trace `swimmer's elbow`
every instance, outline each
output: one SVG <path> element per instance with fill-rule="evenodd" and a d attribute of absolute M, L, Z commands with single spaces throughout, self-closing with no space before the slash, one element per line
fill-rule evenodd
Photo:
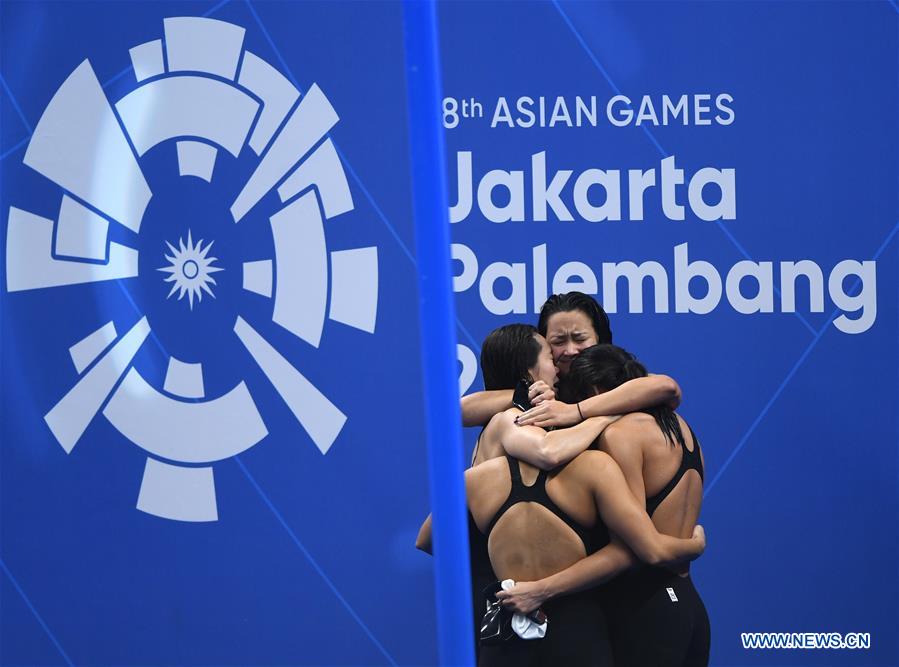
<path fill-rule="evenodd" d="M 420 533 L 416 540 L 415 545 L 416 549 L 424 552 L 432 556 L 432 546 L 431 541 L 428 536 L 428 538 L 423 538 Z"/>
<path fill-rule="evenodd" d="M 663 566 L 669 561 L 660 550 L 653 550 L 641 555 L 641 559 L 647 564 L 653 566 Z"/>
<path fill-rule="evenodd" d="M 673 378 L 666 376 L 658 376 L 661 381 L 660 386 L 660 392 L 662 396 L 660 403 L 672 409 L 676 409 L 680 405 L 681 399 L 681 391 L 679 385 Z"/>
<path fill-rule="evenodd" d="M 658 539 L 643 553 L 637 553 L 639 558 L 649 565 L 659 567 L 669 567 L 674 566 L 686 560 L 694 560 L 702 551 L 696 551 L 689 547 L 685 546 L 686 541 L 659 534 Z"/>
<path fill-rule="evenodd" d="M 537 455 L 533 464 L 542 470 L 547 471 L 552 470 L 560 466 L 562 462 L 560 459 L 558 448 L 548 443 L 544 440 L 538 447 Z"/>
<path fill-rule="evenodd" d="M 672 560 L 670 555 L 664 547 L 661 539 L 647 540 L 638 545 L 634 545 L 634 552 L 639 559 L 645 563 L 652 566 L 663 566 Z"/>
<path fill-rule="evenodd" d="M 526 437 L 519 433 L 519 437 L 507 440 L 502 444 L 505 453 L 530 465 L 546 471 L 554 469 L 560 465 L 558 449 L 554 444 L 545 437 Z"/>
<path fill-rule="evenodd" d="M 429 515 L 421 527 L 416 538 L 415 547 L 420 550 L 431 555 L 433 554 L 432 539 L 432 528 L 431 530 L 432 517 Z"/>
<path fill-rule="evenodd" d="M 463 427 L 470 427 L 480 425 L 478 421 L 477 406 L 477 400 L 472 394 L 461 397 L 460 402 L 460 408 Z"/>

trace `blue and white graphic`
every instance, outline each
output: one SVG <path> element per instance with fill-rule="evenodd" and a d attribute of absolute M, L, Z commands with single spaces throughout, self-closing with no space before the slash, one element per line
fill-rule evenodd
<path fill-rule="evenodd" d="M 608 310 L 615 342 L 638 355 L 651 371 L 672 375 L 684 390 L 680 411 L 702 442 L 706 473 L 701 521 L 709 535 L 708 550 L 690 569 L 711 619 L 711 666 L 899 665 L 899 584 L 896 574 L 899 516 L 897 485 L 899 218 L 897 203 L 897 3 L 623 2 L 556 0 L 544 3 L 443 3 L 441 17 L 444 97 L 456 299 L 464 370 L 470 368 L 484 334 L 503 323 L 535 321 L 547 295 L 575 289 L 595 295 Z M 753 631 L 870 632 L 869 649 L 746 651 L 738 638 Z M 483 388 L 481 374 L 462 372 L 462 387 Z M 472 448 L 479 429 L 468 431 Z"/>
<path fill-rule="evenodd" d="M 96 3 L 0 2 L 0 567 L 0 665 L 126 665 L 433 664 L 436 654 L 430 559 L 411 547 L 428 502 L 415 243 L 411 199 L 402 8 L 398 3 L 315 3 L 196 0 Z M 402 604 L 411 619 L 400 627 L 392 612 Z"/>
<path fill-rule="evenodd" d="M 270 0 L 145 0 L 138 2 L 0 1 L 0 295 L 0 665 L 433 665 L 438 659 L 432 560 L 411 547 L 429 501 L 418 279 L 411 182 L 408 63 L 401 3 Z M 898 665 L 899 391 L 899 210 L 897 206 L 897 5 L 893 1 L 815 3 L 554 1 L 550 3 L 438 2 L 449 189 L 460 386 L 464 393 L 483 388 L 477 362 L 483 336 L 502 323 L 533 322 L 546 295 L 564 288 L 594 292 L 610 311 L 615 340 L 683 388 L 682 412 L 703 444 L 708 475 L 702 516 L 710 547 L 690 570 L 712 622 L 712 666 Z M 871 633 L 870 649 L 744 650 L 742 632 Z"/>
<path fill-rule="evenodd" d="M 169 243 L 166 244 L 172 254 L 164 257 L 170 264 L 157 270 L 170 274 L 164 281 L 173 283 L 172 288 L 167 298 L 178 292 L 179 301 L 187 294 L 189 306 L 192 311 L 194 297 L 201 302 L 204 291 L 214 297 L 213 293 L 209 286 L 214 285 L 215 281 L 210 274 L 224 269 L 212 265 L 217 258 L 208 256 L 212 246 L 211 242 L 204 247 L 201 239 L 195 246 L 192 241 L 189 229 L 186 245 L 183 239 L 179 239 L 177 249 Z"/>
<path fill-rule="evenodd" d="M 250 384 L 241 376 L 233 352 L 255 363 L 322 454 L 329 452 L 348 416 L 281 353 L 260 323 L 240 315 L 241 287 L 250 299 L 270 298 L 273 322 L 314 348 L 320 345 L 327 318 L 368 333 L 375 331 L 378 295 L 378 259 L 376 246 L 327 251 L 326 224 L 354 207 L 343 166 L 328 133 L 339 117 L 323 92 L 315 84 L 303 95 L 280 71 L 244 47 L 244 27 L 207 17 L 165 18 L 163 38 L 137 45 L 129 51 L 137 87 L 111 105 L 89 60 L 84 60 L 57 89 L 35 128 L 22 161 L 61 188 L 58 219 L 52 220 L 12 205 L 8 211 L 6 282 L 9 293 L 131 278 L 138 283 L 133 320 L 100 322 L 93 332 L 74 332 L 70 355 L 78 377 L 43 418 L 66 453 L 90 437 L 90 425 L 100 412 L 121 435 L 149 453 L 136 508 L 160 517 L 184 521 L 216 521 L 218 513 L 212 464 L 259 444 L 269 433 Z M 174 143 L 179 182 L 146 175 L 142 162 L 160 154 L 154 148 Z M 161 390 L 156 388 L 135 360 L 142 346 L 156 344 L 168 359 Z M 225 383 L 218 374 L 211 391 L 206 372 L 211 365 L 227 366 L 233 377 Z M 270 240 L 252 246 L 236 232 L 238 222 Z M 207 350 L 212 336 L 231 336 L 233 348 Z M 184 213 L 180 203 L 196 196 L 209 203 Z M 179 357 L 167 351 L 171 335 L 180 340 Z M 244 169 L 247 145 L 254 155 L 252 170 Z M 241 284 L 215 278 L 232 274 L 243 278 Z"/>

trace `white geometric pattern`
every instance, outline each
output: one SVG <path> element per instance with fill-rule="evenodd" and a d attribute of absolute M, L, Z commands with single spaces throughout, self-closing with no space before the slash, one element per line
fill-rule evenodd
<path fill-rule="evenodd" d="M 246 146 L 261 159 L 229 206 L 235 223 L 245 218 L 277 184 L 282 208 L 270 215 L 275 257 L 249 257 L 242 263 L 244 290 L 271 300 L 273 321 L 316 348 L 321 343 L 330 287 L 330 319 L 370 333 L 375 330 L 378 289 L 377 247 L 327 251 L 325 221 L 354 208 L 343 166 L 327 134 L 339 119 L 324 93 L 314 83 L 304 96 L 275 67 L 243 48 L 245 29 L 227 22 L 197 17 L 165 18 L 163 38 L 142 43 L 129 50 L 137 87 L 110 105 L 89 60 L 84 60 L 60 86 L 39 120 L 22 161 L 61 188 L 59 220 L 51 220 L 12 206 L 8 213 L 6 286 L 10 293 L 137 277 L 138 249 L 108 240 L 110 222 L 138 234 L 152 194 L 139 160 L 153 147 L 170 140 L 176 144 L 178 174 L 211 181 L 220 149 L 237 158 Z M 71 389 L 44 416 L 51 431 L 67 454 L 81 440 L 99 411 L 123 436 L 149 453 L 136 508 L 159 517 L 184 521 L 215 521 L 218 516 L 212 463 L 236 455 L 264 439 L 268 431 L 247 382 L 240 381 L 221 397 L 206 398 L 203 365 L 169 357 L 163 392 L 154 388 L 133 365 L 134 358 L 153 331 L 147 317 L 138 315 L 121 336 L 112 320 L 81 337 L 68 348 L 78 377 Z M 341 432 L 347 417 L 254 327 L 238 315 L 232 331 L 220 332 L 237 338 L 321 452 L 326 454 Z M 215 283 L 208 274 L 221 268 L 201 265 L 182 242 L 178 250 L 169 244 L 170 280 L 193 300 Z M 192 248 L 206 260 L 209 244 Z"/>

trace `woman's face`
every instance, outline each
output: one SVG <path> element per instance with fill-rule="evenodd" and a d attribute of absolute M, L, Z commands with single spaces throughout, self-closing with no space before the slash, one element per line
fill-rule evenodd
<path fill-rule="evenodd" d="M 580 310 L 558 312 L 551 315 L 547 321 L 547 339 L 560 375 L 565 375 L 568 371 L 572 360 L 581 351 L 598 343 L 598 338 L 589 316 Z"/>
<path fill-rule="evenodd" d="M 536 381 L 541 380 L 551 387 L 554 386 L 557 380 L 557 371 L 551 350 L 545 338 L 538 334 L 533 335 L 540 345 L 540 351 L 535 365 L 528 369 L 532 380 Z"/>

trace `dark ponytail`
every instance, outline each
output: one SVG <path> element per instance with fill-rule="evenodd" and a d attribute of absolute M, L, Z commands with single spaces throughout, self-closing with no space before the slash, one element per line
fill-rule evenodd
<path fill-rule="evenodd" d="M 596 345 L 581 351 L 572 361 L 568 374 L 560 382 L 559 395 L 562 400 L 571 403 L 577 403 L 601 391 L 609 391 L 633 379 L 647 376 L 646 368 L 630 353 L 619 347 L 612 345 Z M 686 447 L 678 419 L 673 410 L 667 406 L 657 406 L 640 410 L 652 416 L 668 441 L 673 445 L 678 444 Z"/>
<path fill-rule="evenodd" d="M 528 370 L 536 364 L 541 350 L 540 344 L 536 338 L 537 330 L 532 325 L 522 324 L 511 324 L 493 330 L 483 342 L 480 358 L 485 390 L 514 389 L 518 381 L 528 376 Z"/>

